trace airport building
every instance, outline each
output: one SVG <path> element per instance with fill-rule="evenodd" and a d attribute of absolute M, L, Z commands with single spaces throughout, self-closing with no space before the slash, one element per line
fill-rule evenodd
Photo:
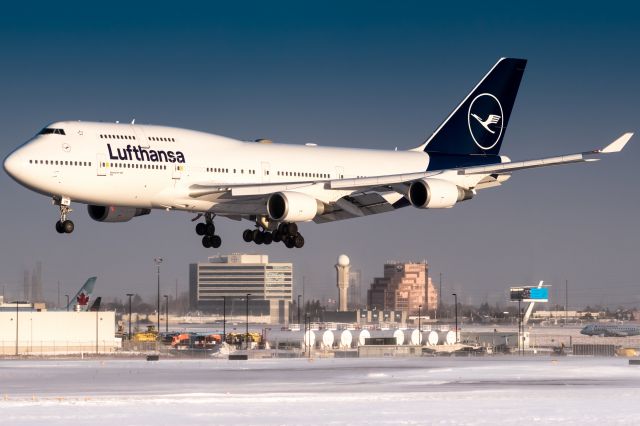
<path fill-rule="evenodd" d="M 0 311 L 0 355 L 55 355 L 85 353 L 112 353 L 120 346 L 120 340 L 115 337 L 115 312 L 104 312 L 42 311 L 34 310 L 31 304 L 19 303 L 17 312 L 15 303 L 6 303 L 6 310 Z"/>
<path fill-rule="evenodd" d="M 270 323 L 288 323 L 290 305 L 292 301 L 293 285 L 293 268 L 292 263 L 270 263 L 267 255 L 253 254 L 232 254 L 210 257 L 207 262 L 190 264 L 189 277 L 190 310 L 197 311 L 222 314 L 224 309 L 227 315 L 233 316 L 246 313 L 246 294 L 250 294 L 248 307 L 250 316 L 270 316 Z"/>
<path fill-rule="evenodd" d="M 428 274 L 428 264 L 425 260 L 420 262 L 387 262 L 384 266 L 384 276 L 375 278 L 367 294 L 368 304 L 369 309 L 396 311 L 405 311 L 413 314 L 418 313 L 419 306 L 422 306 L 422 311 L 426 314 L 427 310 L 431 311 L 438 308 L 438 296 L 437 291 Z"/>

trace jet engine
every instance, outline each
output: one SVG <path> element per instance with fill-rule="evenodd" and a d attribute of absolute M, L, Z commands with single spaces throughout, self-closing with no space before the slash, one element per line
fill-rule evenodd
<path fill-rule="evenodd" d="M 284 192 L 278 192 L 270 195 L 267 201 L 267 212 L 271 220 L 278 222 L 300 222 L 312 220 L 315 216 L 324 212 L 324 204 L 311 196 L 306 194 L 295 192 L 286 191 Z"/>
<path fill-rule="evenodd" d="M 427 208 L 451 208 L 458 202 L 473 198 L 474 193 L 470 190 L 458 186 L 453 183 L 443 180 L 426 178 L 414 182 L 410 185 L 408 195 L 409 200 L 414 207 L 426 209 Z"/>
<path fill-rule="evenodd" d="M 126 207 L 106 206 L 92 205 L 88 205 L 88 212 L 90 217 L 94 220 L 100 222 L 126 222 L 130 220 L 134 217 L 146 215 L 150 214 L 150 209 Z"/>

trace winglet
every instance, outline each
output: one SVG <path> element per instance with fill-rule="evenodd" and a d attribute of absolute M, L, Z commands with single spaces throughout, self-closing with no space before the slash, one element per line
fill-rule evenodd
<path fill-rule="evenodd" d="M 624 134 L 610 144 L 598 151 L 601 153 L 616 153 L 622 151 L 622 150 L 634 134 L 630 132 Z"/>

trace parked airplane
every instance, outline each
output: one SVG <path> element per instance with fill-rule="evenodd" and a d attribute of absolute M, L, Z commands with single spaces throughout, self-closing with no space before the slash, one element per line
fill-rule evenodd
<path fill-rule="evenodd" d="M 221 216 L 236 220 L 245 219 L 255 223 L 255 228 L 244 230 L 244 241 L 268 244 L 282 241 L 289 249 L 305 245 L 296 223 L 312 221 L 322 223 L 393 211 L 410 205 L 422 209 L 449 208 L 476 195 L 478 190 L 499 186 L 514 172 L 525 169 L 562 164 L 595 161 L 603 154 L 621 151 L 633 134 L 625 133 L 603 149 L 542 159 L 514 162 L 499 153 L 526 63 L 523 59 L 501 58 L 424 143 L 407 151 L 395 151 L 320 147 L 314 144 L 292 145 L 275 144 L 263 139 L 247 142 L 191 130 L 150 125 L 71 121 L 53 122 L 5 159 L 4 168 L 10 176 L 25 187 L 50 197 L 59 208 L 58 233 L 72 233 L 75 225 L 69 218 L 72 201 L 87 204 L 90 217 L 99 222 L 124 222 L 150 213 L 151 209 L 179 210 L 197 213 L 193 221 L 205 217 L 195 228 L 205 247 L 220 247 L 222 238 L 215 234 L 214 217 Z"/>
<path fill-rule="evenodd" d="M 97 278 L 95 277 L 90 277 L 69 302 L 66 307 L 66 311 L 89 311 L 89 303 L 92 299 L 92 295 L 94 290 L 95 283 Z M 99 302 L 98 305 L 99 308 Z"/>
<path fill-rule="evenodd" d="M 598 324 L 590 324 L 581 329 L 581 334 L 592 336 L 615 337 L 624 337 L 640 335 L 640 327 L 632 325 L 620 325 Z"/>

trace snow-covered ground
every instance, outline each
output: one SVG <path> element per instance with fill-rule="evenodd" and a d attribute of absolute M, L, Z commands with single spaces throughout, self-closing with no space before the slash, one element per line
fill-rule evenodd
<path fill-rule="evenodd" d="M 481 358 L 349 359 L 285 359 L 238 361 L 216 360 L 189 360 L 149 362 L 142 360 L 54 361 L 0 361 L 0 425 L 67 425 L 80 424 L 103 425 L 173 425 L 246 424 L 264 425 L 335 424 L 520 424 L 533 422 L 539 424 L 638 424 L 640 416 L 640 366 L 629 366 L 627 358 L 523 358 L 505 356 Z"/>

